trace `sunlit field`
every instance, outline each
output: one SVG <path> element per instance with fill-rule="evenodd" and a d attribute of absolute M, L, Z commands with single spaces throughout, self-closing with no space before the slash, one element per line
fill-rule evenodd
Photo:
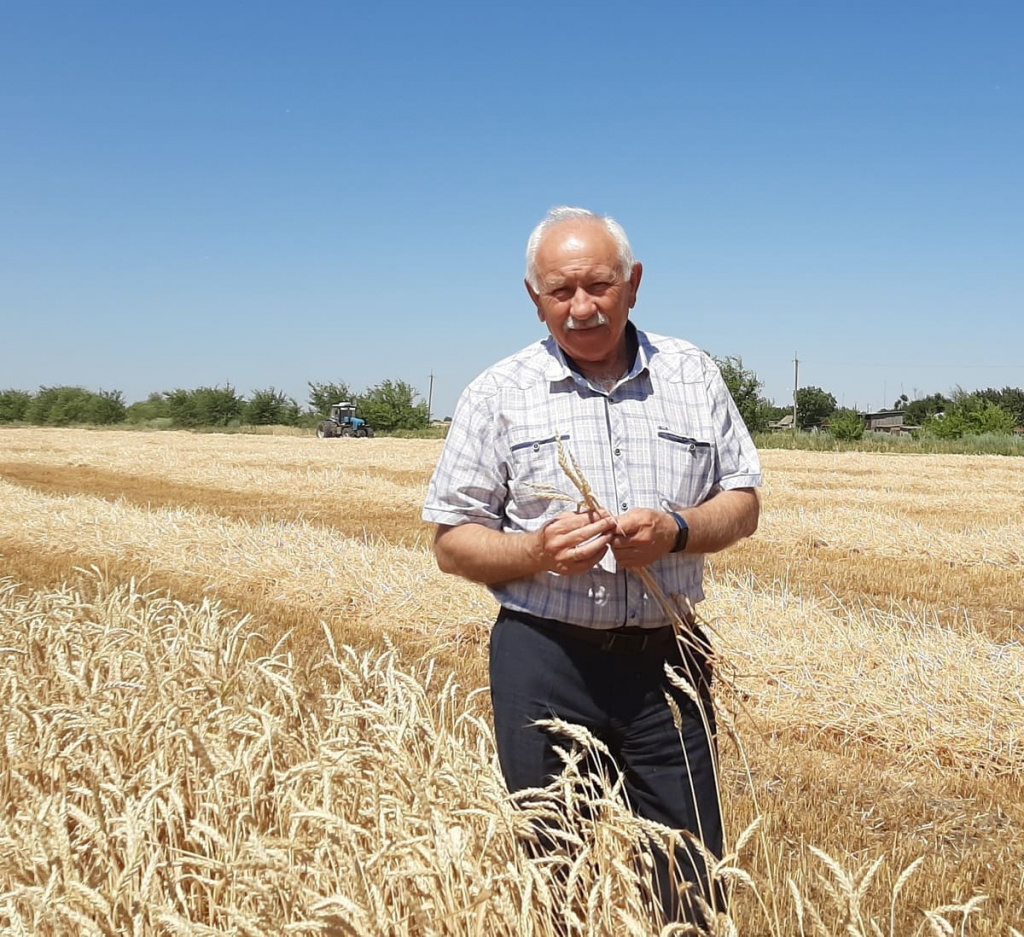
<path fill-rule="evenodd" d="M 0 429 L 0 674 L 5 752 L 0 767 L 0 925 L 11 934 L 648 934 L 652 928 L 639 848 L 666 835 L 629 817 L 610 790 L 596 789 L 566 863 L 530 860 L 519 844 L 547 806 L 543 796 L 510 804 L 496 768 L 486 691 L 486 641 L 495 606 L 486 590 L 437 573 L 419 512 L 441 441 Z M 767 451 L 762 527 L 754 538 L 711 560 L 703 615 L 717 638 L 723 795 L 730 853 L 718 872 L 732 890 L 730 913 L 717 922 L 721 934 L 1005 934 L 1024 926 L 1024 461 L 1006 457 Z"/>

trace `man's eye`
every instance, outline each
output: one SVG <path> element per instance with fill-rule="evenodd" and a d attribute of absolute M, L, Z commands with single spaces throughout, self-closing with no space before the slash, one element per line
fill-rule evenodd
<path fill-rule="evenodd" d="M 611 282 L 599 281 L 601 282 L 594 283 L 589 286 L 589 291 L 593 293 L 602 293 L 612 286 Z"/>
<path fill-rule="evenodd" d="M 550 295 L 557 300 L 563 301 L 572 297 L 573 291 L 568 288 L 560 288 L 550 291 Z"/>

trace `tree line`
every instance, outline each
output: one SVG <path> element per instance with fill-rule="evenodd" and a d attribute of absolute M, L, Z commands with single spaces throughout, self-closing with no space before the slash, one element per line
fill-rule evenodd
<path fill-rule="evenodd" d="M 301 407 L 295 399 L 272 387 L 254 391 L 246 398 L 229 385 L 154 392 L 144 401 L 127 404 L 122 391 L 94 391 L 72 386 L 42 387 L 35 393 L 11 389 L 0 391 L 0 423 L 24 423 L 47 426 L 132 424 L 181 428 L 225 427 L 243 425 L 276 425 L 312 427 L 328 415 L 332 403 L 351 402 L 375 431 L 416 430 L 429 426 L 429 409 L 416 390 L 406 381 L 388 379 L 357 393 L 346 383 L 308 382 L 309 393 L 306 407 Z"/>
<path fill-rule="evenodd" d="M 0 391 L 0 422 L 56 426 L 76 424 L 113 425 L 123 423 L 182 428 L 225 427 L 240 425 L 281 425 L 311 428 L 328 415 L 331 404 L 349 401 L 376 432 L 427 428 L 430 420 L 427 404 L 409 383 L 388 379 L 359 392 L 345 382 L 309 382 L 306 406 L 273 387 L 254 391 L 246 398 L 230 385 L 152 392 L 146 400 L 127 404 L 121 391 L 94 391 L 72 386 L 42 387 L 35 394 L 19 390 Z M 913 400 L 901 394 L 891 409 L 903 411 L 905 423 L 940 438 L 959 438 L 966 435 L 1009 433 L 1024 425 L 1024 388 L 1008 387 L 970 391 L 956 388 L 947 395 L 936 393 Z M 762 395 L 763 383 L 738 355 L 715 359 L 750 432 L 765 432 L 772 424 L 792 412 L 792 405 L 779 406 Z M 834 395 L 819 387 L 809 386 L 796 390 L 796 426 L 806 431 L 823 426 L 840 439 L 859 439 L 866 428 L 862 416 L 853 410 L 839 407 Z"/>
<path fill-rule="evenodd" d="M 1024 427 L 1024 389 L 1016 387 L 990 388 L 968 392 L 957 386 L 948 396 L 937 393 L 911 401 L 904 393 L 893 403 L 892 410 L 904 412 L 905 425 L 919 427 L 922 433 L 940 438 L 954 439 L 969 435 L 1012 433 L 1018 427 Z M 715 358 L 726 383 L 749 430 L 754 433 L 767 431 L 771 424 L 794 412 L 792 406 L 778 406 L 760 394 L 764 385 L 753 371 L 745 367 L 740 356 Z M 815 385 L 796 390 L 796 426 L 804 431 L 823 427 L 839 439 L 859 439 L 864 433 L 866 424 L 861 414 L 852 409 L 839 407 L 834 395 Z"/>

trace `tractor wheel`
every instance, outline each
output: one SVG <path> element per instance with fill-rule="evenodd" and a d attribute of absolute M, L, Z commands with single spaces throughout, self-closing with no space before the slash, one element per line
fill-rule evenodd
<path fill-rule="evenodd" d="M 328 421 L 322 421 L 317 425 L 316 432 L 316 436 L 321 439 L 329 438 L 334 435 L 332 431 L 333 425 Z"/>
<path fill-rule="evenodd" d="M 365 438 L 372 434 L 368 427 L 362 426 L 355 430 L 354 434 L 356 437 Z"/>
<path fill-rule="evenodd" d="M 340 434 L 343 437 L 350 437 L 354 434 L 351 426 L 346 425 L 341 427 Z"/>
<path fill-rule="evenodd" d="M 368 426 L 364 427 L 365 431 L 365 436 L 368 438 L 372 438 L 374 434 L 372 428 Z"/>

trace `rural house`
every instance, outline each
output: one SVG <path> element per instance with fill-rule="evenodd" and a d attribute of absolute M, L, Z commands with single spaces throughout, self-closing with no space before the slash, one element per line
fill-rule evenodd
<path fill-rule="evenodd" d="M 865 422 L 865 428 L 869 431 L 889 433 L 893 435 L 908 435 L 921 427 L 905 423 L 905 410 L 885 410 L 876 412 L 860 414 Z"/>

